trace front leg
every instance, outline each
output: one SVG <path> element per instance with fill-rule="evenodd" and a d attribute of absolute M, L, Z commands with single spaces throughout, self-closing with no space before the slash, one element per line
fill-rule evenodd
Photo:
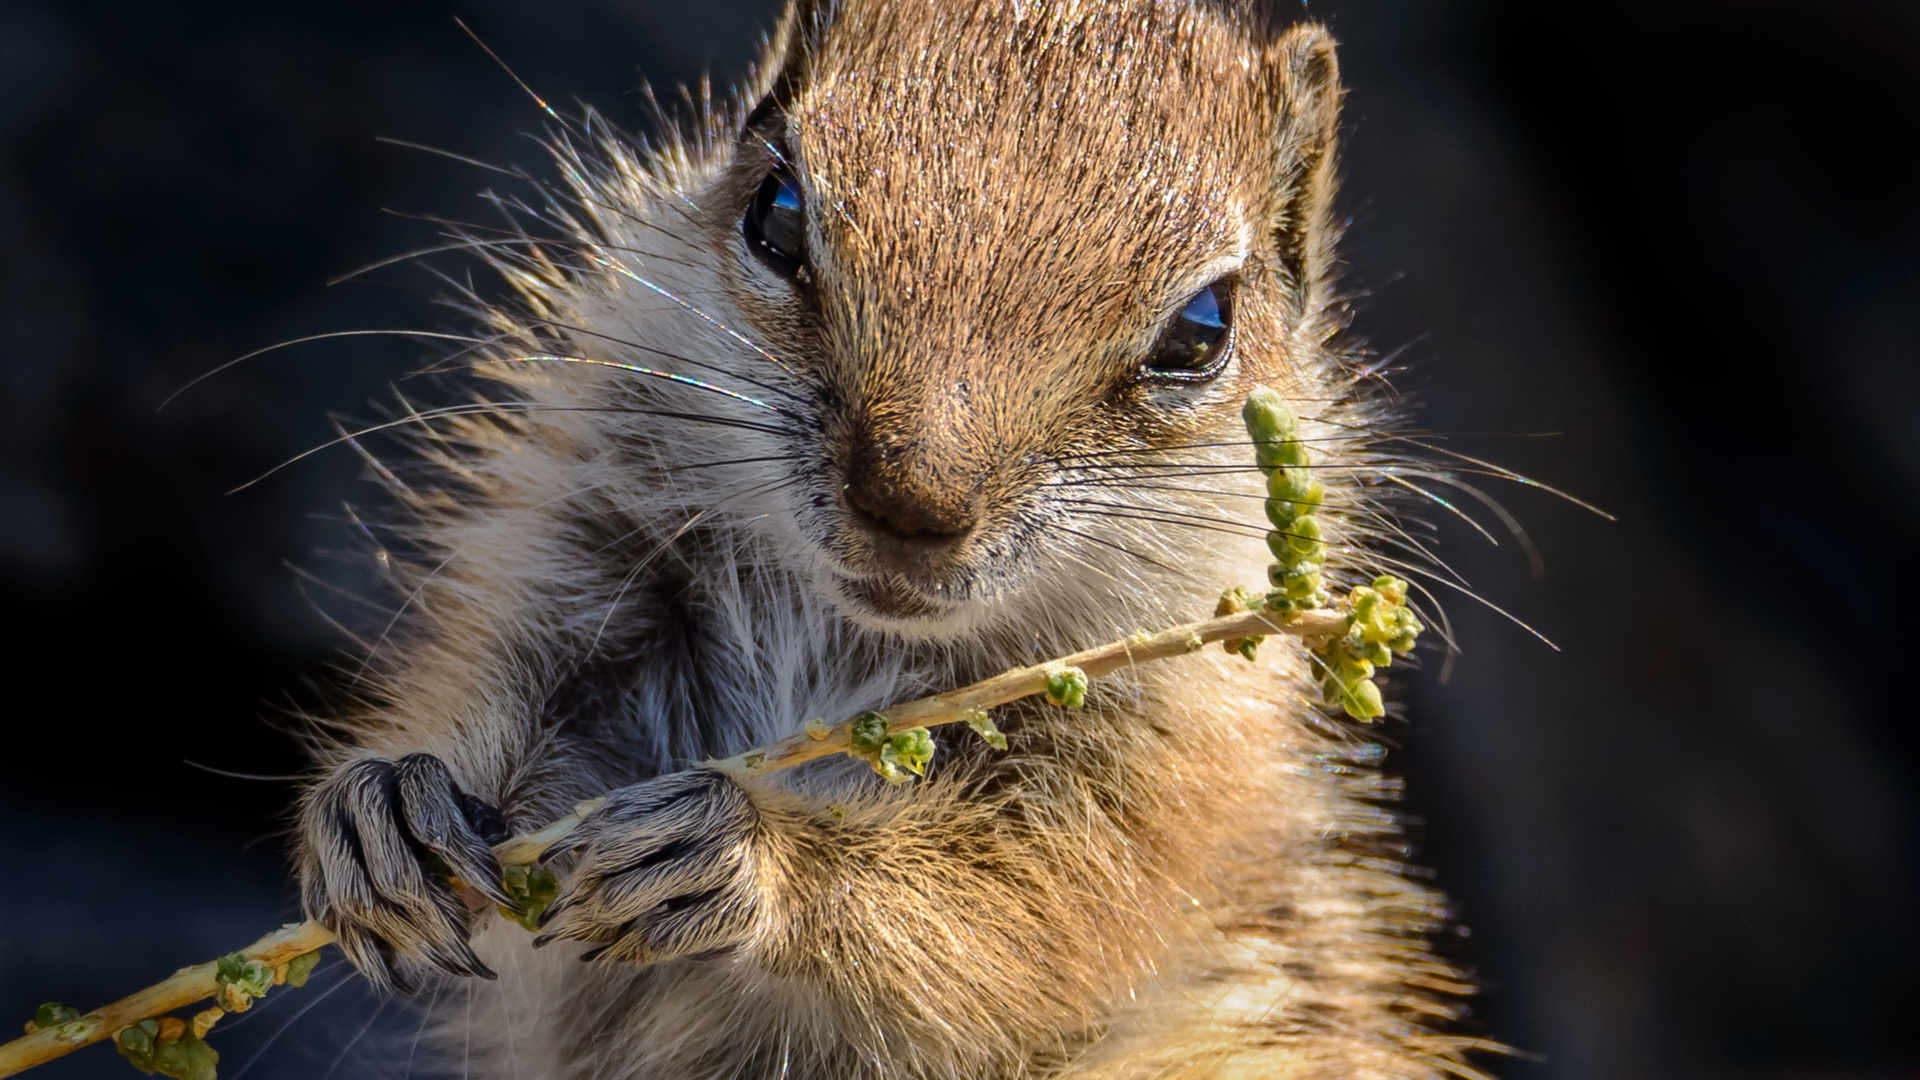
<path fill-rule="evenodd" d="M 748 793 L 726 774 L 710 768 L 698 768 L 616 790 L 565 839 L 549 850 L 542 861 L 575 851 L 581 856 L 564 889 L 542 913 L 536 947 L 562 938 L 598 944 L 581 959 L 608 958 L 646 964 L 739 946 L 750 937 L 762 904 L 756 866 L 763 833 L 762 817 Z"/>

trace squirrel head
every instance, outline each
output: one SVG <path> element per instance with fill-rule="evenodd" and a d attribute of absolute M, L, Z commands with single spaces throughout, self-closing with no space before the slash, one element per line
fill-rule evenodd
<path fill-rule="evenodd" d="M 1220 457 L 1249 469 L 1210 485 L 1169 470 L 1163 487 L 1257 486 L 1237 412 L 1252 387 L 1271 384 L 1292 396 L 1326 384 L 1324 345 L 1339 324 L 1329 285 L 1333 159 L 1341 90 L 1331 37 L 1317 24 L 1275 27 L 1253 9 L 1183 0 L 849 0 L 797 2 L 777 32 L 739 128 L 710 133 L 716 152 L 671 179 L 718 267 L 690 288 L 714 306 L 795 421 L 780 450 L 791 483 L 774 500 L 825 599 L 861 626 L 927 639 L 958 633 L 1064 572 L 1089 574 L 1099 589 L 1157 566 L 1220 538 L 1128 509 L 1160 452 L 1239 440 Z M 1179 544 L 1139 542 L 1152 529 L 1177 532 Z"/>

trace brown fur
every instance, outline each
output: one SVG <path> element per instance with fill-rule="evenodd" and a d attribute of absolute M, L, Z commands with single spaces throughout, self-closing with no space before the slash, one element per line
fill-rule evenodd
<path fill-rule="evenodd" d="M 408 577 L 401 630 L 371 647 L 368 709 L 320 749 L 328 771 L 302 810 L 306 902 L 377 981 L 399 969 L 501 974 L 470 1031 L 493 1075 L 559 1077 L 1465 1077 L 1469 1042 L 1439 1034 L 1465 986 L 1424 944 L 1446 916 L 1435 893 L 1403 876 L 1369 743 L 1312 703 L 1297 645 L 1276 639 L 1254 665 L 1215 651 L 1102 681 L 1083 711 L 1027 703 L 1002 710 L 1010 753 L 945 733 L 929 780 L 893 789 L 858 769 L 826 766 L 741 787 L 711 772 L 665 775 L 795 730 L 810 715 L 840 716 L 1154 624 L 1204 615 L 1221 584 L 1260 581 L 1266 557 L 1253 521 L 1259 481 L 1236 431 L 1238 402 L 1263 382 L 1295 399 L 1328 463 L 1329 521 L 1353 542 L 1383 526 L 1359 478 L 1376 458 L 1352 432 L 1379 419 L 1337 351 L 1329 211 L 1340 86 L 1330 38 L 1317 26 L 1273 30 L 1247 12 L 1149 0 L 850 1 L 794 9 L 743 106 L 645 159 L 616 144 L 559 150 L 575 181 L 545 212 L 563 238 L 492 255 L 525 296 L 524 310 L 482 312 L 499 336 L 484 367 L 502 402 L 434 425 L 421 450 L 447 476 L 440 495 L 398 487 L 436 561 Z M 470 791 L 528 828 L 610 787 L 621 790 L 569 849 L 570 880 L 535 953 L 512 926 L 472 927 L 414 860 L 426 848 L 458 867 L 485 860 L 452 808 Z M 1140 379 L 1140 361 L 1186 298 L 1225 272 L 1235 282 L 1233 358 L 1217 380 L 1169 387 Z M 799 283 L 778 282 L 741 243 L 739 216 L 779 156 L 806 187 L 811 263 Z M 708 380 L 751 403 L 631 370 L 640 366 Z M 862 605 L 866 586 L 913 598 L 906 608 Z M 581 966 L 576 941 L 604 950 Z"/>

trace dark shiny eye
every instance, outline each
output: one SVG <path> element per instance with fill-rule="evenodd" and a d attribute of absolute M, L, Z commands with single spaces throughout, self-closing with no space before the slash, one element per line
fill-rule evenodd
<path fill-rule="evenodd" d="M 749 246 L 769 268 L 784 276 L 797 277 L 802 273 L 806 260 L 806 223 L 804 199 L 800 186 L 789 170 L 782 166 L 774 169 L 761 184 L 742 221 L 742 229 Z"/>
<path fill-rule="evenodd" d="M 1153 377 L 1177 381 L 1200 381 L 1216 376 L 1224 365 L 1231 337 L 1232 317 L 1232 290 L 1227 282 L 1220 280 L 1192 295 L 1164 332 L 1146 361 L 1146 368 Z"/>

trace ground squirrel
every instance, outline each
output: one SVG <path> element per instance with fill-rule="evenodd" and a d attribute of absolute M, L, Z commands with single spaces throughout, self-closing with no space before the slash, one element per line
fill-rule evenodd
<path fill-rule="evenodd" d="M 1335 576 L 1374 568 L 1362 545 L 1389 527 L 1370 486 L 1390 405 L 1366 369 L 1338 347 L 1330 213 L 1340 86 L 1331 36 L 1225 0 L 796 0 L 749 88 L 639 151 L 591 116 L 555 131 L 565 182 L 525 236 L 473 238 L 519 293 L 511 306 L 475 306 L 487 332 L 470 354 L 486 399 L 425 422 L 419 452 L 438 483 L 384 470 L 423 558 L 392 560 L 405 598 L 391 633 L 370 645 L 359 713 L 329 720 L 298 825 L 304 904 L 376 985 L 484 976 L 452 1035 L 477 1076 L 562 1078 L 1421 1077 L 1466 1073 L 1466 1042 L 1441 1033 L 1464 986 L 1424 941 L 1444 917 L 1437 895 L 1402 875 L 1373 745 L 1320 710 L 1297 644 L 1275 641 L 1252 663 L 1217 649 L 1101 681 L 1079 711 L 1033 703 L 1001 711 L 1008 752 L 946 734 L 927 780 L 891 787 L 852 762 L 740 783 L 699 763 L 844 716 L 1116 637 L 1210 614 L 1223 584 L 1265 580 L 1256 473 L 1237 412 L 1252 387 L 1275 386 L 1303 416 L 1324 470 Z M 460 902 L 445 875 L 497 889 L 489 841 L 611 790 L 563 864 L 565 887 L 537 938 Z"/>

